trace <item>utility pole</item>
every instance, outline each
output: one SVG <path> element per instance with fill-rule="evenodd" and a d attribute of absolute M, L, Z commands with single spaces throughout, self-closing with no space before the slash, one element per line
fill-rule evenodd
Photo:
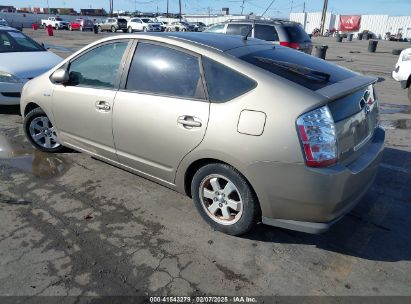
<path fill-rule="evenodd" d="M 243 15 L 243 13 L 245 5 L 245 0 L 242 0 L 241 11 L 241 15 Z"/>
<path fill-rule="evenodd" d="M 181 23 L 182 17 L 182 13 L 181 0 L 179 0 L 179 17 Z"/>
<path fill-rule="evenodd" d="M 290 14 L 292 13 L 293 5 L 293 0 L 291 1 Z"/>
<path fill-rule="evenodd" d="M 304 0 L 303 7 L 303 13 L 305 13 L 306 9 L 306 3 Z"/>
<path fill-rule="evenodd" d="M 328 0 L 324 0 L 324 2 L 322 14 L 320 29 L 320 34 L 322 35 L 324 34 L 324 30 L 325 26 L 326 16 L 328 5 Z"/>
<path fill-rule="evenodd" d="M 167 0 L 167 10 L 166 17 L 169 18 L 169 0 Z"/>

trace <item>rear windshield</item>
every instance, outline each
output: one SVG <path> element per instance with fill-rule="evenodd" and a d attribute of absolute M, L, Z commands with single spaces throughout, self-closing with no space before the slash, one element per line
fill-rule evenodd
<path fill-rule="evenodd" d="M 118 22 L 125 23 L 127 23 L 127 20 L 125 19 L 118 19 Z"/>
<path fill-rule="evenodd" d="M 311 40 L 307 33 L 305 31 L 301 26 L 297 25 L 286 25 L 282 27 L 284 28 L 284 30 L 288 36 L 289 42 L 310 42 Z"/>
<path fill-rule="evenodd" d="M 354 76 L 355 74 L 348 70 L 326 62 L 326 61 L 283 47 L 276 47 L 273 48 L 258 50 L 239 57 L 241 59 L 265 70 L 303 86 L 311 90 L 317 90 L 332 84 Z"/>

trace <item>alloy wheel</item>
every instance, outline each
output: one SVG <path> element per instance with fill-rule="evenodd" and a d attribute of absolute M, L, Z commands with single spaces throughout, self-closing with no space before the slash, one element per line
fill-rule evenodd
<path fill-rule="evenodd" d="M 31 137 L 36 144 L 44 148 L 49 149 L 53 149 L 58 147 L 61 145 L 58 140 L 55 130 L 47 116 L 40 116 L 33 119 L 30 123 L 29 128 L 29 132 Z"/>

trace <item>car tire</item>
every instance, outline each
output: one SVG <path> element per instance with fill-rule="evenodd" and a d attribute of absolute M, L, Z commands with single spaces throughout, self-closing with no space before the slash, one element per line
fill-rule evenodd
<path fill-rule="evenodd" d="M 83 32 L 84 30 L 83 26 L 80 26 L 80 31 Z"/>
<path fill-rule="evenodd" d="M 47 27 L 45 23 L 43 25 L 42 23 L 42 28 L 45 29 L 47 28 L 45 27 Z"/>
<path fill-rule="evenodd" d="M 133 33 L 133 30 L 131 26 L 129 27 L 128 28 L 128 33 Z"/>
<path fill-rule="evenodd" d="M 117 31 L 115 27 L 113 25 L 111 28 L 111 32 L 114 33 L 118 32 Z"/>
<path fill-rule="evenodd" d="M 98 32 L 100 32 L 101 34 L 102 30 L 101 26 L 98 26 Z"/>
<path fill-rule="evenodd" d="M 128 31 L 128 29 L 123 29 L 123 31 L 122 29 L 123 33 L 127 33 Z"/>
<path fill-rule="evenodd" d="M 26 136 L 34 147 L 42 152 L 55 153 L 63 151 L 64 146 L 59 143 L 54 127 L 44 111 L 40 108 L 35 108 L 28 113 L 24 118 L 23 124 L 23 128 Z"/>
<path fill-rule="evenodd" d="M 69 31 L 73 31 L 73 29 L 71 25 L 69 27 Z"/>
<path fill-rule="evenodd" d="M 143 27 L 143 32 L 147 32 L 147 27 Z"/>
<path fill-rule="evenodd" d="M 191 192 L 194 203 L 202 218 L 214 229 L 230 235 L 241 235 L 246 233 L 251 230 L 261 217 L 260 207 L 256 196 L 248 182 L 236 169 L 226 164 L 216 163 L 203 166 L 194 175 L 191 186 Z"/>

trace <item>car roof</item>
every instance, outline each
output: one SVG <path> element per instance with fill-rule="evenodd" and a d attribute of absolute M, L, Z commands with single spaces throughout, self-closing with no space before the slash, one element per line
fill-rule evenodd
<path fill-rule="evenodd" d="M 253 23 L 260 24 L 279 25 L 299 25 L 299 23 L 292 21 L 280 19 L 263 20 L 245 19 L 231 19 L 224 22 L 222 23 Z"/>
<path fill-rule="evenodd" d="M 160 33 L 150 33 L 146 34 L 142 33 L 138 35 L 146 36 L 159 36 L 171 39 L 172 40 L 179 41 L 190 42 L 194 44 L 198 44 L 209 47 L 224 52 L 237 48 L 246 46 L 259 45 L 272 45 L 272 43 L 263 40 L 251 38 L 244 40 L 243 37 L 235 35 L 225 35 L 217 33 L 188 32 L 164 32 Z"/>

